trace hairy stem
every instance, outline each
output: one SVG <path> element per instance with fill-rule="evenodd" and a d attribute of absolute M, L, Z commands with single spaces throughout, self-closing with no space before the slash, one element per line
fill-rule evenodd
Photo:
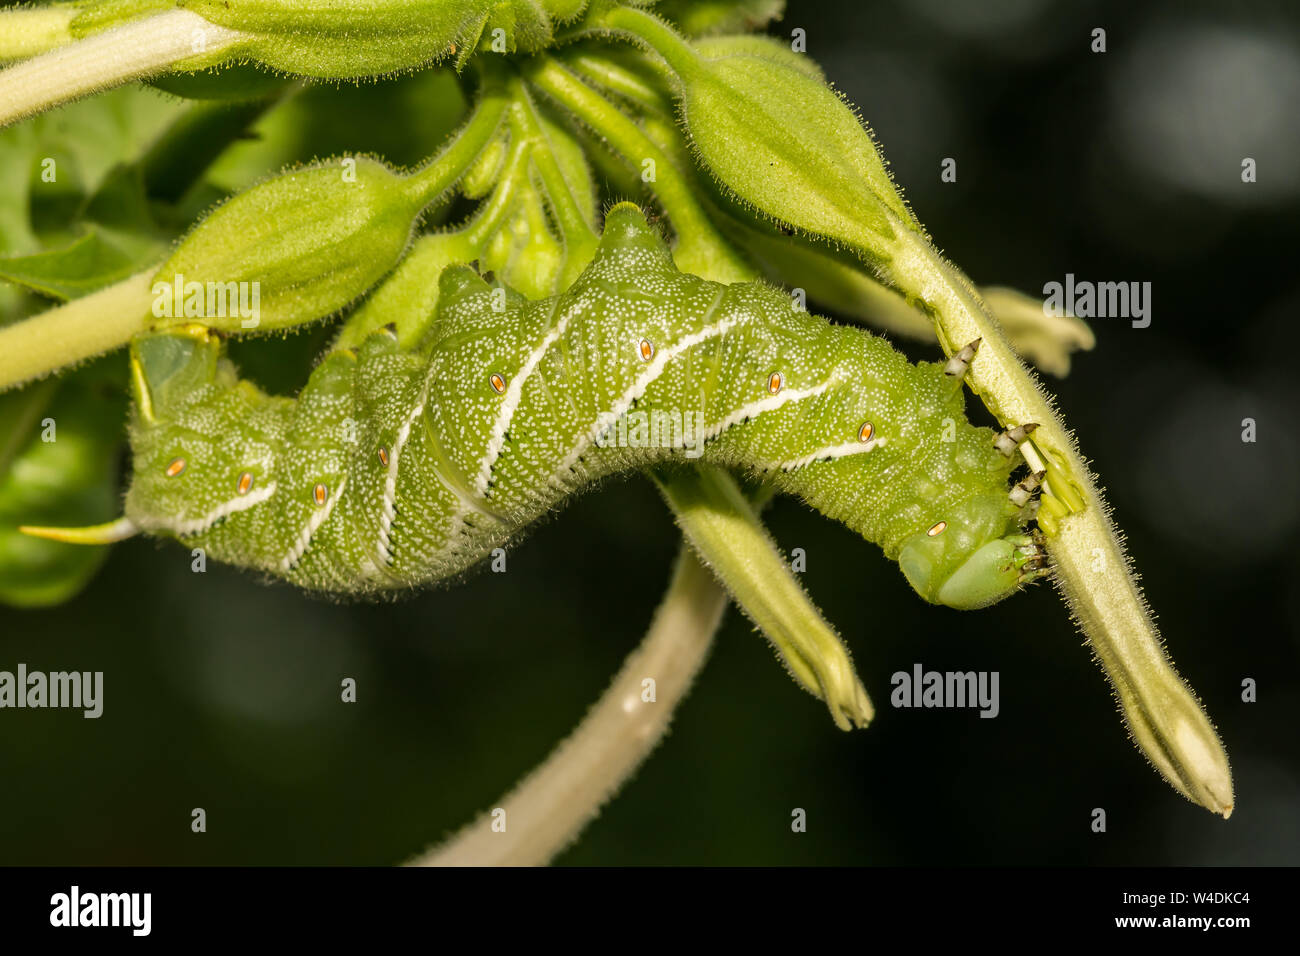
<path fill-rule="evenodd" d="M 544 185 L 558 226 L 567 240 L 588 242 L 594 246 L 597 239 L 596 233 L 583 214 L 564 177 L 537 116 L 535 107 L 525 89 L 519 84 L 512 107 L 520 135 L 530 139 L 540 147 L 533 152 L 532 159 Z"/>
<path fill-rule="evenodd" d="M 745 281 L 753 276 L 752 268 L 720 232 L 696 197 L 694 184 L 676 167 L 671 158 L 636 125 L 606 99 L 552 59 L 539 56 L 523 66 L 526 79 L 606 140 L 642 177 L 663 204 L 679 237 L 674 257 L 682 270 L 723 282 Z"/>
<path fill-rule="evenodd" d="M 69 25 L 79 11 L 65 7 L 36 7 L 12 8 L 0 10 L 0 61 L 22 59 L 36 55 L 72 41 Z"/>
<path fill-rule="evenodd" d="M 414 866 L 503 865 L 543 865 L 575 840 L 583 828 L 620 789 L 664 736 L 674 712 L 706 660 L 728 599 L 724 592 L 690 552 L 682 550 L 673 577 L 644 641 L 628 658 L 609 688 L 568 738 L 492 810 L 485 813 L 446 842 L 410 862 Z M 646 679 L 654 679 L 654 700 L 646 700 Z"/>
<path fill-rule="evenodd" d="M 579 51 L 559 51 L 557 58 L 581 77 L 631 101 L 642 110 L 655 112 L 666 117 L 673 116 L 673 103 L 663 95 L 660 88 L 650 84 L 643 77 L 606 57 L 583 50 Z"/>
<path fill-rule="evenodd" d="M 797 683 L 825 701 L 836 724 L 843 730 L 867 726 L 875 711 L 854 669 L 848 651 L 801 587 L 748 501 L 730 474 L 710 465 L 655 475 L 659 489 L 672 508 L 687 539 L 771 643 Z"/>
<path fill-rule="evenodd" d="M 88 359 L 121 346 L 135 334 L 146 329 L 151 320 L 151 284 L 155 268 L 151 267 L 103 289 L 0 329 L 0 391 L 66 366 Z"/>
<path fill-rule="evenodd" d="M 662 57 L 673 71 L 681 77 L 698 68 L 699 56 L 676 30 L 658 17 L 644 11 L 620 5 L 611 7 L 593 21 L 592 25 L 598 29 L 602 27 L 625 35 Z"/>
<path fill-rule="evenodd" d="M 494 84 L 485 86 L 468 120 L 454 133 L 445 147 L 427 163 L 408 177 L 406 186 L 409 192 L 426 203 L 431 203 L 462 177 L 496 135 L 509 105 L 509 99 L 500 87 Z"/>
<path fill-rule="evenodd" d="M 537 146 L 531 153 L 532 162 L 538 173 L 549 205 L 565 244 L 565 264 L 560 283 L 560 288 L 567 288 L 594 256 L 598 240 L 596 233 L 585 217 L 564 176 L 537 115 L 535 105 L 521 82 L 515 86 L 511 110 L 513 124 L 520 138 L 528 140 Z"/>
<path fill-rule="evenodd" d="M 1234 799 L 1227 756 L 1214 729 L 1191 691 L 1172 668 L 1093 476 L 1047 393 L 1015 354 L 967 279 L 945 261 L 921 235 L 899 228 L 900 248 L 887 269 L 893 282 L 916 298 L 933 314 L 940 342 L 950 356 L 971 340 L 983 340 L 966 380 L 1004 426 L 1037 422 L 1039 427 L 1021 448 L 1033 469 L 1046 468 L 1043 521 L 1058 587 L 1114 687 L 1125 720 L 1139 748 L 1173 787 L 1196 803 L 1226 817 L 1231 813 Z"/>
<path fill-rule="evenodd" d="M 239 43 L 246 35 L 214 24 L 189 11 L 177 9 L 119 26 L 15 64 L 0 72 L 0 128 L 88 94 L 161 73 L 177 63 L 203 56 L 205 60 Z"/>

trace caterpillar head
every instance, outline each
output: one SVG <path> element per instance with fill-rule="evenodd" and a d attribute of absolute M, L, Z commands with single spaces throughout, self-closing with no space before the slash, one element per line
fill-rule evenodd
<path fill-rule="evenodd" d="M 208 329 L 198 325 L 189 325 L 181 328 L 137 336 L 132 342 L 130 350 L 131 376 L 136 418 L 151 425 L 170 416 L 185 405 L 187 397 L 217 380 L 223 343 Z"/>
<path fill-rule="evenodd" d="M 222 358 L 223 342 L 207 328 L 194 325 L 139 336 L 131 343 L 130 360 L 134 408 L 129 428 L 135 470 L 126 502 L 126 515 L 141 528 L 153 528 L 161 518 L 178 526 L 211 506 L 212 482 L 203 481 L 203 471 L 220 467 L 221 458 L 215 446 L 227 430 L 218 423 L 196 420 L 189 410 L 218 390 L 236 388 L 235 370 Z"/>
<path fill-rule="evenodd" d="M 1013 593 L 1039 573 L 1040 550 L 1031 537 L 1017 532 L 1005 498 L 986 495 L 966 500 L 960 511 L 904 543 L 899 558 L 901 569 L 911 585 L 927 601 L 960 609 L 978 609 L 997 602 Z"/>

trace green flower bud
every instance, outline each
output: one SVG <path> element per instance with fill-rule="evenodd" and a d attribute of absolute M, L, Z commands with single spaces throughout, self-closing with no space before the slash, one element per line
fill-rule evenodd
<path fill-rule="evenodd" d="M 162 326 L 197 322 L 229 332 L 282 329 L 332 314 L 363 294 L 398 263 L 408 244 L 416 218 L 428 200 L 418 177 L 402 177 L 373 159 L 356 156 L 286 172 L 231 199 L 208 216 L 185 239 L 154 276 L 152 312 Z"/>
<path fill-rule="evenodd" d="M 492 271 L 510 288 L 530 299 L 540 299 L 559 292 L 560 277 L 564 262 L 564 247 L 549 229 L 541 194 L 531 183 L 524 183 L 518 190 L 515 213 L 498 233 L 508 241 L 489 243 L 480 260 L 485 271 Z"/>
<path fill-rule="evenodd" d="M 696 52 L 706 59 L 717 59 L 733 56 L 755 56 L 771 60 L 793 68 L 824 84 L 825 78 L 820 66 L 810 56 L 794 52 L 788 44 L 770 36 L 751 34 L 735 34 L 701 38 L 693 43 Z"/>
<path fill-rule="evenodd" d="M 660 14 L 677 25 L 687 36 L 704 36 L 761 28 L 774 19 L 779 19 L 784 12 L 785 0 L 662 0 L 656 8 Z"/>
<path fill-rule="evenodd" d="M 730 41 L 692 46 L 662 22 L 640 11 L 619 6 L 600 15 L 600 24 L 633 33 L 662 55 L 680 80 L 680 114 L 698 160 L 736 197 L 761 213 L 810 233 L 848 244 L 867 258 L 889 258 L 897 227 L 921 231 L 893 183 L 871 137 L 849 105 L 814 74 L 791 63 L 788 55 L 774 55 L 768 44 Z"/>
<path fill-rule="evenodd" d="M 160 326 L 198 323 L 227 332 L 283 329 L 330 315 L 362 296 L 402 259 L 421 211 L 460 178 L 495 137 L 505 108 L 505 99 L 494 89 L 485 88 L 474 113 L 439 156 L 412 175 L 400 175 L 374 158 L 344 157 L 289 171 L 253 187 L 219 206 L 184 239 L 151 280 L 152 311 Z"/>

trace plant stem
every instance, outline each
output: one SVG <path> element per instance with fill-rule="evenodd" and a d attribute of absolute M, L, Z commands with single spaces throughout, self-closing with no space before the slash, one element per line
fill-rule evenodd
<path fill-rule="evenodd" d="M 556 57 L 585 80 L 592 81 L 612 92 L 631 101 L 643 111 L 652 111 L 666 117 L 671 117 L 673 113 L 672 103 L 662 95 L 659 88 L 653 86 L 637 73 L 603 56 L 586 51 L 561 51 Z M 665 76 L 676 76 L 665 72 Z"/>
<path fill-rule="evenodd" d="M 1017 357 L 968 281 L 919 234 L 899 228 L 900 246 L 887 270 L 894 283 L 923 304 L 934 315 L 938 337 L 948 356 L 979 337 L 983 342 L 965 380 L 1004 426 L 1036 422 L 1039 427 L 1021 448 L 1033 469 L 1046 468 L 1044 507 L 1051 503 L 1054 518 L 1043 525 L 1058 587 L 1114 687 L 1124 718 L 1139 748 L 1172 786 L 1192 801 L 1226 817 L 1234 807 L 1231 774 L 1222 744 L 1196 699 L 1170 663 L 1093 476 L 1046 392 Z"/>
<path fill-rule="evenodd" d="M 584 216 L 565 179 L 536 114 L 536 108 L 522 84 L 517 84 L 513 105 L 515 120 L 519 133 L 537 143 L 541 148 L 534 150 L 531 157 L 545 187 L 558 225 L 567 240 L 587 242 L 594 245 L 597 239 L 596 233 Z"/>
<path fill-rule="evenodd" d="M 160 73 L 181 61 L 203 57 L 205 61 L 217 59 L 214 55 L 238 44 L 246 35 L 214 24 L 189 11 L 178 9 L 124 24 L 26 60 L 0 71 L 0 127 L 88 94 Z"/>
<path fill-rule="evenodd" d="M 42 6 L 0 10 L 0 61 L 28 58 L 72 41 L 68 27 L 72 19 L 79 11 L 65 7 Z"/>
<path fill-rule="evenodd" d="M 592 25 L 628 35 L 661 56 L 678 76 L 684 78 L 699 70 L 700 56 L 679 33 L 658 17 L 644 11 L 624 6 L 613 6 L 596 18 Z"/>
<path fill-rule="evenodd" d="M 124 344 L 136 333 L 146 329 L 151 319 L 151 285 L 156 267 L 151 267 L 113 285 L 0 329 L 0 391 L 114 349 Z"/>
<path fill-rule="evenodd" d="M 536 108 L 521 81 L 512 84 L 512 124 L 518 136 L 537 145 L 531 152 L 531 160 L 539 175 L 548 202 L 564 242 L 565 262 L 559 285 L 561 289 L 568 288 L 594 255 L 598 240 L 597 234 L 585 217 L 564 176 L 536 112 Z"/>
<path fill-rule="evenodd" d="M 407 177 L 406 188 L 414 196 L 429 204 L 460 179 L 496 135 L 509 103 L 504 91 L 494 85 L 484 88 L 470 118 L 455 132 L 447 146 L 426 164 Z"/>
<path fill-rule="evenodd" d="M 496 806 L 505 811 L 503 831 L 493 831 L 493 812 L 486 812 L 447 841 L 411 862 L 420 866 L 509 865 L 545 865 L 576 839 L 581 830 L 632 775 L 664 735 L 675 710 L 705 662 L 727 602 L 725 593 L 689 551 L 682 549 L 668 590 L 641 645 L 630 655 L 608 689 L 564 742 Z M 645 679 L 654 679 L 655 701 L 644 700 Z"/>
<path fill-rule="evenodd" d="M 483 246 L 500 227 L 515 207 L 521 188 L 527 178 L 527 166 L 532 144 L 516 139 L 511 143 L 502 174 L 488 199 L 480 204 L 473 217 L 465 224 L 463 231 L 468 241 L 480 254 Z"/>
<path fill-rule="evenodd" d="M 710 465 L 655 476 L 659 489 L 672 508 L 685 535 L 738 603 L 773 645 L 795 680 L 811 693 L 825 701 L 837 726 L 844 730 L 866 726 L 874 716 L 874 707 L 856 674 L 845 646 L 809 599 L 734 479 L 728 473 Z"/>
<path fill-rule="evenodd" d="M 538 57 L 522 65 L 525 77 L 534 86 L 549 96 L 606 140 L 634 168 L 651 177 L 648 181 L 666 210 L 679 238 L 674 257 L 682 270 L 723 282 L 745 281 L 753 276 L 753 269 L 720 233 L 696 198 L 694 185 L 676 166 L 668 155 L 647 137 L 641 129 L 598 93 L 550 58 Z"/>

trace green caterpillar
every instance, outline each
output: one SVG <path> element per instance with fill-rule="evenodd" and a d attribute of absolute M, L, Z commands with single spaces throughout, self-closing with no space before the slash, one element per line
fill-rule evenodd
<path fill-rule="evenodd" d="M 419 351 L 402 350 L 387 329 L 324 359 L 296 399 L 269 396 L 235 374 L 217 337 L 199 326 L 142 335 L 131 345 L 135 406 L 130 432 L 135 467 L 120 530 L 171 536 L 216 558 L 321 591 L 357 593 L 403 588 L 453 575 L 484 558 L 576 491 L 606 476 L 696 458 L 768 480 L 884 548 L 924 599 L 963 608 L 992 604 L 1041 573 L 1041 551 L 1019 527 L 1028 518 L 1030 482 L 1008 491 L 1015 440 L 966 423 L 960 379 L 938 362 L 914 365 L 881 338 L 807 314 L 782 292 L 760 283 L 716 284 L 677 271 L 665 244 L 635 205 L 612 208 L 596 256 L 568 291 L 531 302 L 461 266 L 443 272 L 439 308 Z"/>

